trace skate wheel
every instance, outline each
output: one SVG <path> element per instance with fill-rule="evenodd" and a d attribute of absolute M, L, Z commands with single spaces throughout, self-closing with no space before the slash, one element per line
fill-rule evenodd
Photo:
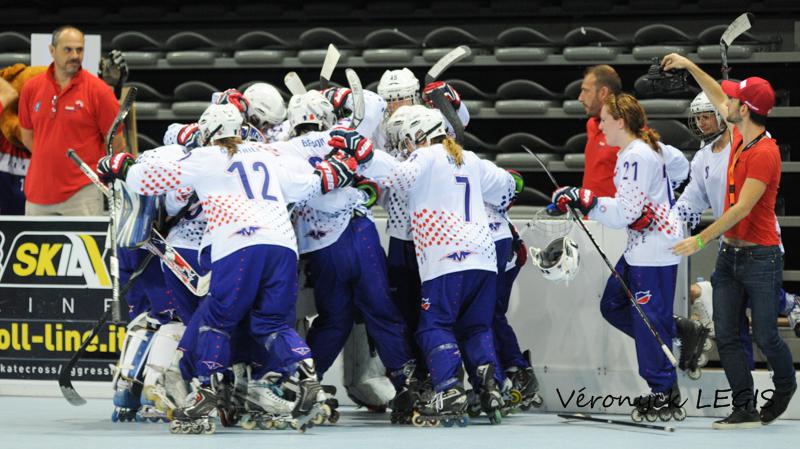
<path fill-rule="evenodd" d="M 222 407 L 219 407 L 217 410 L 220 421 L 223 427 L 231 427 L 235 426 L 237 421 L 236 412 L 230 410 Z"/>
<path fill-rule="evenodd" d="M 310 422 L 314 424 L 315 425 L 320 425 L 324 423 L 327 419 L 327 417 L 324 413 L 320 413 L 315 416 Z"/>
<path fill-rule="evenodd" d="M 687 413 L 685 409 L 686 408 L 681 407 L 676 409 L 672 411 L 672 416 L 675 421 L 682 421 L 686 419 Z"/>
<path fill-rule="evenodd" d="M 469 423 L 469 419 L 467 416 L 463 416 L 456 422 L 459 427 L 466 427 Z"/>
<path fill-rule="evenodd" d="M 672 418 L 672 412 L 668 407 L 664 407 L 658 411 L 658 416 L 660 420 L 666 422 L 671 420 Z"/>
<path fill-rule="evenodd" d="M 239 425 L 240 423 L 241 428 L 245 430 L 251 430 L 255 429 L 257 425 L 256 421 L 254 421 L 251 419 L 241 419 Z"/>
<path fill-rule="evenodd" d="M 202 431 L 202 433 L 208 435 L 215 433 L 216 427 L 215 423 L 212 421 L 208 421 L 203 424 Z"/>
<path fill-rule="evenodd" d="M 645 419 L 649 422 L 655 422 L 658 418 L 658 413 L 654 410 L 650 410 L 649 409 L 645 415 Z"/>
<path fill-rule="evenodd" d="M 431 427 L 435 427 L 439 425 L 440 424 L 440 420 L 436 418 L 429 418 L 427 421 L 427 425 Z"/>
<path fill-rule="evenodd" d="M 523 397 L 521 393 L 517 390 L 511 390 L 509 393 L 509 400 L 512 405 L 516 405 L 520 403 L 522 401 Z"/>
<path fill-rule="evenodd" d="M 116 409 L 112 411 L 111 417 L 111 421 L 116 423 L 117 422 L 119 421 L 119 416 L 118 409 L 117 411 Z"/>
<path fill-rule="evenodd" d="M 272 428 L 279 430 L 284 430 L 288 428 L 290 424 L 284 421 L 277 421 L 279 422 L 270 423 L 272 424 Z M 293 425 L 292 427 L 296 429 L 297 428 Z M 296 423 L 296 421 L 293 421 L 293 424 Z"/>
<path fill-rule="evenodd" d="M 294 430 L 300 430 L 302 426 L 298 420 L 294 419 L 289 423 L 290 427 Z"/>
<path fill-rule="evenodd" d="M 698 359 L 697 363 L 698 367 L 702 367 L 706 366 L 708 362 L 708 358 L 706 354 L 704 353 L 698 357 Z"/>
<path fill-rule="evenodd" d="M 533 397 L 531 403 L 534 407 L 539 408 L 543 405 L 543 399 L 536 392 Z"/>
<path fill-rule="evenodd" d="M 419 412 L 414 411 L 412 417 L 412 424 L 416 427 L 421 427 L 425 426 L 426 422 L 426 421 L 419 413 Z"/>
<path fill-rule="evenodd" d="M 642 422 L 644 418 L 641 413 L 638 409 L 634 409 L 631 413 L 631 417 L 632 421 L 638 423 Z"/>
<path fill-rule="evenodd" d="M 330 416 L 328 418 L 328 422 L 332 423 L 333 424 L 337 423 L 341 415 L 339 414 L 341 413 L 334 409 L 331 412 Z"/>
<path fill-rule="evenodd" d="M 147 422 L 147 418 L 143 416 L 138 412 L 136 412 L 133 420 L 136 422 L 141 422 L 139 423 Z"/>
<path fill-rule="evenodd" d="M 688 370 L 687 375 L 690 379 L 694 380 L 697 380 L 701 378 L 702 374 L 702 370 L 698 368 L 699 369 L 689 371 Z"/>
<path fill-rule="evenodd" d="M 447 419 L 442 421 L 443 426 L 447 428 L 453 427 L 454 423 L 455 424 L 453 420 Z"/>
<path fill-rule="evenodd" d="M 481 412 L 480 408 L 469 408 L 467 412 L 470 418 L 476 418 L 480 416 Z"/>
<path fill-rule="evenodd" d="M 520 410 L 522 411 L 526 411 L 530 410 L 530 409 L 533 404 L 524 404 L 520 406 Z"/>
<path fill-rule="evenodd" d="M 175 434 L 177 434 L 182 433 L 180 423 L 177 421 L 170 421 L 169 426 L 170 433 Z"/>
<path fill-rule="evenodd" d="M 494 409 L 489 415 L 489 420 L 492 425 L 502 424 L 502 415 L 499 409 Z"/>

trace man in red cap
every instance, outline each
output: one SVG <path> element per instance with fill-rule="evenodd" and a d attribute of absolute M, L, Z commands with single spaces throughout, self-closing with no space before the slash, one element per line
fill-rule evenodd
<path fill-rule="evenodd" d="M 678 243 L 673 249 L 673 253 L 688 256 L 700 250 L 713 239 L 721 235 L 723 239 L 712 279 L 715 333 L 721 362 L 732 390 L 733 411 L 730 416 L 712 424 L 715 429 L 750 428 L 770 423 L 785 411 L 796 389 L 795 373 L 791 353 L 777 331 L 778 308 L 775 303 L 783 280 L 783 256 L 774 208 L 781 175 L 781 160 L 777 143 L 766 131 L 767 116 L 775 103 L 775 94 L 769 82 L 759 77 L 751 77 L 739 82 L 725 80 L 720 84 L 688 59 L 676 54 L 669 54 L 661 62 L 665 70 L 684 69 L 689 71 L 717 109 L 730 125 L 732 136 L 724 214 L 703 231 Z M 756 412 L 756 401 L 752 377 L 744 351 L 739 339 L 739 327 L 749 300 L 751 309 L 751 321 L 755 341 L 773 369 L 774 394 L 762 406 L 760 414 Z"/>

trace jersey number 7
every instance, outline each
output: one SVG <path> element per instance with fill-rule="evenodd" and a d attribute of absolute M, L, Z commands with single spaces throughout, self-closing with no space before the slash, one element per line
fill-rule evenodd
<path fill-rule="evenodd" d="M 456 176 L 455 178 L 457 184 L 464 184 L 465 194 L 464 213 L 466 222 L 470 222 L 470 210 L 469 206 L 470 202 L 470 189 L 469 178 L 465 176 Z"/>

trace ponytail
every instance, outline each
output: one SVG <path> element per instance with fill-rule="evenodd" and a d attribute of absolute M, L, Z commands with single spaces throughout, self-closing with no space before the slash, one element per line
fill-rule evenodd
<path fill-rule="evenodd" d="M 443 145 L 446 151 L 453 159 L 457 167 L 463 165 L 463 148 L 450 137 L 446 137 L 443 141 Z"/>
<path fill-rule="evenodd" d="M 645 143 L 658 153 L 660 153 L 660 148 L 658 145 L 659 139 L 660 141 L 660 136 L 658 132 L 650 128 L 643 128 L 637 133 L 637 137 L 644 141 Z"/>
<path fill-rule="evenodd" d="M 237 153 L 238 149 L 238 144 L 242 143 L 241 137 L 235 136 L 233 137 L 226 137 L 215 140 L 213 144 L 222 148 L 226 149 L 230 158 Z"/>

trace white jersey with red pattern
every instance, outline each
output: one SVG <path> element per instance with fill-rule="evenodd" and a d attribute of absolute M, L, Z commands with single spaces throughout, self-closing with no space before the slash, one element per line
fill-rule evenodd
<path fill-rule="evenodd" d="M 168 161 L 152 158 L 140 161 L 129 169 L 126 182 L 136 192 L 145 195 L 155 195 L 191 187 L 197 194 L 207 217 L 208 225 L 203 236 L 203 246 L 211 244 L 211 260 L 216 261 L 244 247 L 262 244 L 278 245 L 297 251 L 297 245 L 287 209 L 287 203 L 306 201 L 321 194 L 321 183 L 318 176 L 308 173 L 299 173 L 283 166 L 282 161 L 266 144 L 248 142 L 239 144 L 237 153 L 231 156 L 226 149 L 216 146 L 196 148 L 176 161 Z"/>
<path fill-rule="evenodd" d="M 619 152 L 615 169 L 614 182 L 617 190 L 614 197 L 600 197 L 597 205 L 589 212 L 589 218 L 597 221 L 611 228 L 627 228 L 628 239 L 624 257 L 628 264 L 634 266 L 665 266 L 679 264 L 681 257 L 672 254 L 671 248 L 683 237 L 684 223 L 672 207 L 675 202 L 670 181 L 664 159 L 642 140 L 636 139 Z M 655 214 L 655 219 L 650 227 L 642 231 L 633 230 L 627 227 L 640 217 L 645 206 L 649 206 Z"/>
<path fill-rule="evenodd" d="M 193 205 L 182 219 L 172 227 L 165 239 L 173 248 L 200 249 L 207 221 L 199 202 Z M 186 155 L 188 150 L 181 146 L 176 144 L 161 147 L 143 152 L 137 157 L 137 162 L 159 161 L 163 163 L 180 159 Z M 194 189 L 187 186 L 165 193 L 165 204 L 167 215 L 174 216 L 186 205 L 194 193 Z"/>
<path fill-rule="evenodd" d="M 354 210 L 362 205 L 365 200 L 365 193 L 351 187 L 346 187 L 329 193 L 324 196 L 296 204 L 292 213 L 292 217 L 300 254 L 320 250 L 335 243 L 348 226 Z M 284 165 L 291 168 L 295 173 L 312 173 L 314 166 L 334 149 L 327 144 L 330 139 L 329 131 L 314 131 L 291 139 L 287 141 L 270 143 L 270 147 L 284 160 Z"/>
<path fill-rule="evenodd" d="M 421 279 L 425 281 L 450 273 L 474 269 L 496 272 L 496 254 L 485 211 L 484 202 L 505 208 L 513 197 L 515 182 L 509 173 L 492 165 L 483 164 L 475 154 L 469 151 L 463 151 L 463 163 L 459 167 L 440 143 L 414 151 L 405 162 L 391 164 L 384 158 L 375 158 L 365 169 L 364 174 L 394 189 L 407 192 L 412 229 Z"/>

